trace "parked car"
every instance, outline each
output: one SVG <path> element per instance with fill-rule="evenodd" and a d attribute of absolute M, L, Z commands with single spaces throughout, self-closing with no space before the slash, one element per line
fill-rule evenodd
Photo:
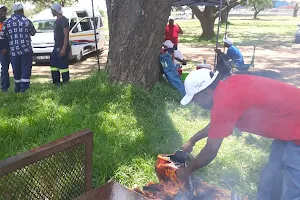
<path fill-rule="evenodd" d="M 63 7 L 63 15 L 69 20 L 70 28 L 70 40 L 71 50 L 69 58 L 70 60 L 73 59 L 77 61 L 81 61 L 82 57 L 92 52 L 96 51 L 96 47 L 94 31 L 94 27 L 92 11 L 88 9 L 81 8 L 75 7 Z M 36 35 L 32 37 L 33 57 L 33 61 L 38 62 L 49 62 L 51 53 L 53 51 L 54 45 L 54 23 L 56 18 L 52 16 L 51 9 L 46 9 L 35 16 L 32 20 L 35 27 L 37 31 Z M 99 50 L 103 48 L 105 43 L 105 37 L 104 26 L 100 12 L 96 11 L 95 10 L 96 34 L 98 42 L 98 48 Z"/>

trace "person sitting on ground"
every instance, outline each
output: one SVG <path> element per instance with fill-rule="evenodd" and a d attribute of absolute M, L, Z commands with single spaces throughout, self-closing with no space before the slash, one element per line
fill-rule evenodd
<path fill-rule="evenodd" d="M 180 68 L 181 64 L 180 66 L 180 62 L 182 65 L 186 65 L 187 64 L 185 59 L 184 58 L 184 57 L 181 52 L 177 49 L 174 49 L 173 53 L 174 61 L 174 65 L 178 68 Z M 174 48 L 174 44 L 169 40 L 165 41 L 165 43 L 164 41 L 163 46 L 168 49 L 172 49 Z"/>
<path fill-rule="evenodd" d="M 230 38 L 226 37 L 223 39 L 224 45 L 224 47 L 228 48 L 226 55 L 226 59 L 229 60 L 231 60 L 233 67 L 236 67 L 238 70 L 238 68 L 243 66 L 244 64 L 244 60 L 241 52 L 237 47 L 233 45 L 233 41 Z M 220 53 L 223 52 L 219 49 L 215 49 L 216 53 Z"/>
<path fill-rule="evenodd" d="M 159 58 L 162 68 L 163 72 L 167 79 L 181 94 L 183 97 L 185 94 L 185 89 L 182 81 L 178 73 L 176 65 L 174 63 L 174 52 L 173 45 L 169 44 L 168 45 L 169 48 L 167 48 L 167 46 L 164 42 L 163 47 L 164 47 L 161 52 Z"/>

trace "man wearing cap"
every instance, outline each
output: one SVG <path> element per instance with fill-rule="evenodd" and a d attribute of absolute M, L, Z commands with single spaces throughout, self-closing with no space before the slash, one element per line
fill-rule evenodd
<path fill-rule="evenodd" d="M 0 5 L 0 53 L 1 71 L 1 88 L 2 92 L 7 92 L 9 87 L 10 87 L 9 70 L 10 61 L 9 48 L 8 40 L 4 37 L 3 28 L 4 21 L 6 20 L 7 11 L 7 7 L 4 5 Z"/>
<path fill-rule="evenodd" d="M 62 76 L 63 83 L 69 82 L 69 64 L 68 66 L 70 48 L 69 43 L 69 24 L 68 20 L 64 15 L 63 17 L 62 7 L 59 3 L 54 3 L 51 8 L 52 14 L 57 17 L 54 28 L 54 40 L 55 42 L 54 49 L 51 55 L 50 68 L 51 68 L 52 80 L 54 85 L 58 86 L 61 84 L 60 77 L 61 74 Z"/>
<path fill-rule="evenodd" d="M 178 36 L 179 34 L 183 34 L 183 31 L 177 23 L 175 26 L 174 21 L 174 17 L 170 16 L 169 19 L 169 23 L 166 27 L 165 32 L 165 41 L 170 40 L 174 45 L 174 49 L 177 50 L 178 46 Z"/>
<path fill-rule="evenodd" d="M 14 3 L 13 8 L 14 14 L 10 18 L 6 20 L 3 26 L 3 31 L 6 38 L 9 42 L 11 61 L 13 69 L 15 85 L 15 92 L 23 92 L 27 91 L 30 85 L 30 81 L 32 66 L 32 57 L 33 55 L 31 43 L 31 36 L 35 35 L 36 31 L 31 21 L 24 16 L 24 12 L 22 3 Z"/>
<path fill-rule="evenodd" d="M 226 55 L 227 59 L 227 60 L 231 60 L 233 65 L 238 69 L 238 67 L 240 67 L 244 65 L 244 60 L 241 52 L 237 47 L 233 45 L 233 41 L 230 38 L 226 37 L 223 39 L 224 45 L 224 47 L 228 48 Z M 217 54 L 218 53 L 221 53 L 221 51 L 220 49 L 216 49 Z"/>
<path fill-rule="evenodd" d="M 202 130 L 197 133 L 184 144 L 182 149 L 190 153 L 195 143 L 202 139 L 207 137 L 207 141 L 205 146 L 197 156 L 196 159 L 185 168 L 181 168 L 177 171 L 177 175 L 182 178 L 188 177 L 191 173 L 207 165 L 216 157 L 223 140 L 232 134 L 234 128 L 261 136 L 274 139 L 271 148 L 271 152 L 269 160 L 262 172 L 258 187 L 258 200 L 293 200 L 300 199 L 300 106 L 299 102 L 300 96 L 300 89 L 289 84 L 274 80 L 257 76 L 243 75 L 236 75 L 228 77 L 225 81 L 221 81 L 218 72 L 214 73 L 207 69 L 202 69 L 192 72 L 188 75 L 185 81 L 186 96 L 182 99 L 181 104 L 186 105 L 192 102 L 203 108 L 211 111 L 211 115 L 210 124 Z"/>

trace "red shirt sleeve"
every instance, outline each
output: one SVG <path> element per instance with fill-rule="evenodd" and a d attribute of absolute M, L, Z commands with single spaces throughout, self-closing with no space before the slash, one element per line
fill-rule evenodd
<path fill-rule="evenodd" d="M 219 139 L 227 137 L 232 134 L 233 130 L 235 127 L 237 122 L 243 113 L 243 108 L 242 108 L 235 102 L 227 103 L 225 102 L 220 105 L 217 105 L 212 108 L 211 114 L 210 127 L 208 137 L 211 138 Z"/>

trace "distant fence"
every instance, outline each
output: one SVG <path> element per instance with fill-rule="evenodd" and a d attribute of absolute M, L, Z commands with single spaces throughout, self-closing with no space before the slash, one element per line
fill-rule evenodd
<path fill-rule="evenodd" d="M 7 159 L 0 162 L 0 200 L 31 200 L 36 199 L 41 200 L 62 200 L 73 199 L 91 190 L 92 188 L 92 162 L 93 140 L 93 133 L 89 130 L 84 130 L 29 151 Z"/>

